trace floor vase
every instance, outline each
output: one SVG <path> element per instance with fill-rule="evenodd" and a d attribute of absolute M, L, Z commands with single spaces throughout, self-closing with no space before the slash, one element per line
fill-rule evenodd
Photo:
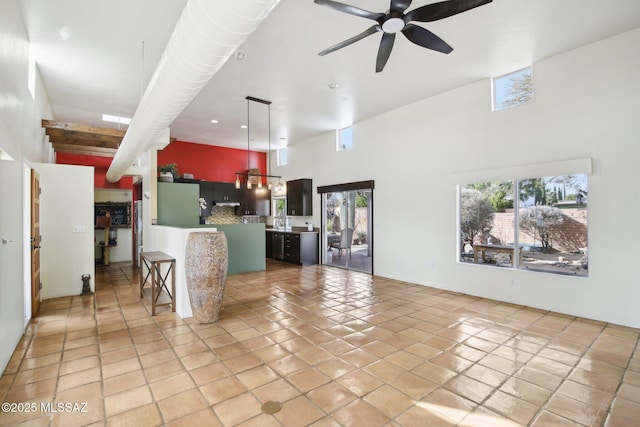
<path fill-rule="evenodd" d="M 225 232 L 191 232 L 187 239 L 185 260 L 186 278 L 187 287 L 194 320 L 198 323 L 212 323 L 217 322 L 222 304 L 228 266 L 228 248 Z"/>

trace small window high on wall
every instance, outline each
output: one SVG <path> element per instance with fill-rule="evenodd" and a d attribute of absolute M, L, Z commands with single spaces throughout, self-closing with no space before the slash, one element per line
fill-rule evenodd
<path fill-rule="evenodd" d="M 278 166 L 282 166 L 287 165 L 288 160 L 287 157 L 287 148 L 285 147 L 286 148 L 282 148 L 277 151 L 277 162 Z"/>
<path fill-rule="evenodd" d="M 337 138 L 336 143 L 337 147 L 337 151 L 350 150 L 353 146 L 353 138 L 352 127 L 350 126 L 345 128 L 344 128 L 337 131 Z"/>
<path fill-rule="evenodd" d="M 493 111 L 501 110 L 529 102 L 533 99 L 533 85 L 532 68 L 528 67 L 523 69 L 497 77 L 493 78 L 492 82 L 493 104 Z"/>
<path fill-rule="evenodd" d="M 460 261 L 485 266 L 515 268 L 552 273 L 587 277 L 589 268 L 588 255 L 588 183 L 586 174 L 543 176 L 532 178 L 503 181 L 476 182 L 459 186 L 459 215 Z"/>

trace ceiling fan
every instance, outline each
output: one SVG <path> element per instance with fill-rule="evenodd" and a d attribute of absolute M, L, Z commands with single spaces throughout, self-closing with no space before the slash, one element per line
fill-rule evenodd
<path fill-rule="evenodd" d="M 406 12 L 413 0 L 391 0 L 389 11 L 385 13 L 375 13 L 356 7 L 330 0 L 314 0 L 314 3 L 334 9 L 341 12 L 373 20 L 375 24 L 363 32 L 326 49 L 318 54 L 322 56 L 352 44 L 366 37 L 381 31 L 383 32 L 376 63 L 376 72 L 381 72 L 384 68 L 390 55 L 395 39 L 396 33 L 400 32 L 413 43 L 423 47 L 447 54 L 454 49 L 436 35 L 422 27 L 410 23 L 414 21 L 421 22 L 430 22 L 449 17 L 492 2 L 492 0 L 450 0 L 429 4 Z"/>

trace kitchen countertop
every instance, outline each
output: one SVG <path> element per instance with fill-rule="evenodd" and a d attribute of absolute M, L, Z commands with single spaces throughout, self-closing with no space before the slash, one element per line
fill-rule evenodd
<path fill-rule="evenodd" d="M 270 232 L 276 232 L 292 234 L 296 234 L 313 233 L 317 234 L 319 232 L 315 227 L 313 231 L 309 231 L 304 227 L 293 227 L 292 230 L 282 230 L 271 228 L 265 228 L 265 231 Z"/>

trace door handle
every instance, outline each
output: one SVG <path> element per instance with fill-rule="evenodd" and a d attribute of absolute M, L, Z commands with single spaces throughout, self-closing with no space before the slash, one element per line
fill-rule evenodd
<path fill-rule="evenodd" d="M 39 245 L 32 245 L 32 248 L 33 250 L 41 248 L 41 246 Z"/>

